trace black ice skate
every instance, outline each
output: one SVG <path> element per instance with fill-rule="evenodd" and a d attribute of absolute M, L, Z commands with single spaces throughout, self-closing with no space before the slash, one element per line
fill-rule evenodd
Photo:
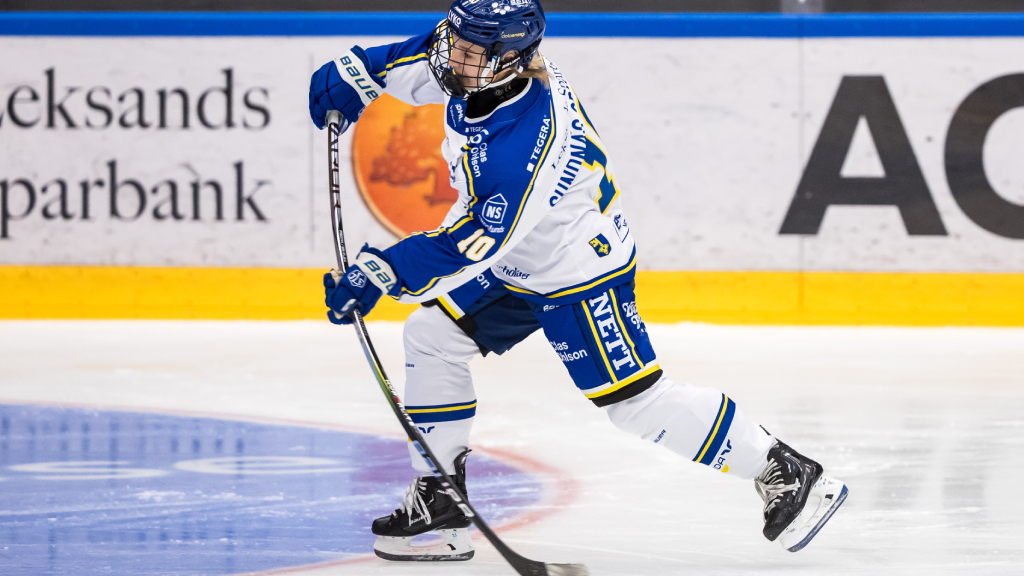
<path fill-rule="evenodd" d="M 782 442 L 778 442 L 768 453 L 768 465 L 759 477 L 755 479 L 755 488 L 765 502 L 764 513 L 765 525 L 762 533 L 770 542 L 778 539 L 784 548 L 791 552 L 799 551 L 809 543 L 847 497 L 848 491 L 843 482 L 823 476 L 823 469 L 820 464 L 801 455 Z"/>
<path fill-rule="evenodd" d="M 400 507 L 389 516 L 376 519 L 372 525 L 372 531 L 377 537 L 374 546 L 375 554 L 384 559 L 394 561 L 462 561 L 471 559 L 475 553 L 468 531 L 471 520 L 465 516 L 448 493 L 442 488 L 439 480 L 431 476 L 416 478 L 407 489 Z M 466 494 L 465 473 L 465 462 L 470 451 L 466 450 L 455 459 L 455 473 L 451 476 L 460 492 Z M 426 533 L 435 533 L 441 537 L 441 542 L 428 542 L 421 545 L 412 543 L 413 538 Z"/>

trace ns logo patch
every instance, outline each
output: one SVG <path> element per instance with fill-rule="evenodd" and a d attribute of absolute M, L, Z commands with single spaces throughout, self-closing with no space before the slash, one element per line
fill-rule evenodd
<path fill-rule="evenodd" d="M 507 202 L 500 193 L 488 199 L 483 207 L 482 216 L 483 221 L 489 224 L 496 225 L 500 225 L 503 221 L 508 206 Z"/>
<path fill-rule="evenodd" d="M 611 246 L 602 234 L 598 234 L 596 237 L 589 241 L 589 245 L 593 248 L 596 254 L 600 257 L 604 257 L 610 254 L 611 250 Z"/>

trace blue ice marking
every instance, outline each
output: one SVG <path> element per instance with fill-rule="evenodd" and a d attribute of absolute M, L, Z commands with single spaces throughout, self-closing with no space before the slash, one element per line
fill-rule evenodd
<path fill-rule="evenodd" d="M 4 575 L 71 574 L 85 576 L 104 574 L 226 574 L 261 571 L 354 557 L 371 552 L 373 537 L 368 529 L 373 518 L 393 511 L 412 477 L 406 441 L 333 430 L 169 415 L 32 406 L 0 405 L 0 570 Z M 478 511 L 492 523 L 498 523 L 537 503 L 542 493 L 539 478 L 475 452 L 469 460 L 469 493 Z"/>

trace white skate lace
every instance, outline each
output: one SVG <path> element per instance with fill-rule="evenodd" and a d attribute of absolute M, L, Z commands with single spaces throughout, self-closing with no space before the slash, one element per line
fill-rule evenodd
<path fill-rule="evenodd" d="M 431 521 L 431 516 L 422 496 L 421 488 L 426 489 L 426 483 L 422 482 L 420 478 L 416 478 L 407 488 L 401 504 L 399 510 L 405 512 L 409 518 L 409 527 L 421 520 L 425 520 L 425 523 L 429 525 Z M 413 513 L 418 513 L 420 518 L 414 518 Z"/>
<path fill-rule="evenodd" d="M 781 470 L 779 465 L 775 460 L 771 460 L 766 470 L 755 480 L 755 487 L 758 493 L 765 502 L 764 514 L 767 515 L 770 511 L 774 509 L 781 498 L 786 492 L 798 490 L 801 486 L 799 478 L 794 484 L 781 484 L 782 478 Z"/>

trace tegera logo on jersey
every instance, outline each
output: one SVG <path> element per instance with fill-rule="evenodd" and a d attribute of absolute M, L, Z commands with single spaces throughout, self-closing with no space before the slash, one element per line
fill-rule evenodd
<path fill-rule="evenodd" d="M 535 161 L 540 159 L 546 146 L 547 141 L 550 135 L 551 125 L 551 120 L 548 118 L 544 118 L 538 137 L 536 144 L 532 152 L 530 160 L 527 167 L 528 171 L 533 172 L 535 168 Z"/>
<path fill-rule="evenodd" d="M 494 225 L 498 225 L 502 224 L 508 205 L 502 194 L 497 194 L 487 200 L 482 209 L 482 220 L 486 223 Z"/>

